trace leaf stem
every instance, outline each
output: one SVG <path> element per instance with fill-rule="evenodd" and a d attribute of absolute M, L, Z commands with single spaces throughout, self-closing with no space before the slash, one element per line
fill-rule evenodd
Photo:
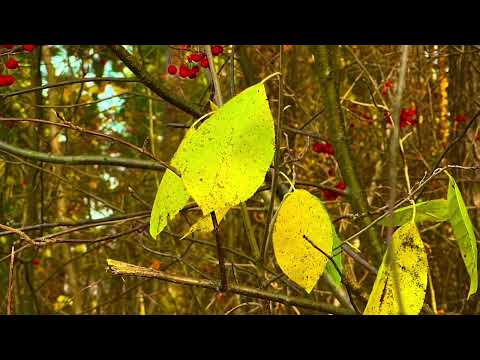
<path fill-rule="evenodd" d="M 351 293 L 351 290 L 350 286 L 345 279 L 345 278 L 335 262 L 334 259 L 325 252 L 315 244 L 305 235 L 303 235 L 303 238 L 311 245 L 317 250 L 321 252 L 330 261 L 339 275 L 343 284 L 344 284 L 348 294 L 350 302 L 354 308 L 358 315 L 362 313 L 360 311 L 353 300 Z"/>

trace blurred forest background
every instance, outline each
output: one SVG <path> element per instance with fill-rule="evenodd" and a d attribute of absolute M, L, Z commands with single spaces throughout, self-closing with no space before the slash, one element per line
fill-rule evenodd
<path fill-rule="evenodd" d="M 225 101 L 275 72 L 281 72 L 282 87 L 277 78 L 265 82 L 274 120 L 278 117 L 279 99 L 283 109 L 279 169 L 295 182 L 295 187 L 307 189 L 324 201 L 340 238 L 347 239 L 385 212 L 391 189 L 389 148 L 392 134 L 392 116 L 399 116 L 399 138 L 404 138 L 402 155 L 395 164 L 397 200 L 407 197 L 408 190 L 403 173 L 406 164 L 412 186 L 439 166 L 458 165 L 472 169 L 450 169 L 461 189 L 478 238 L 480 202 L 480 162 L 480 127 L 475 117 L 479 107 L 480 46 L 410 45 L 406 64 L 405 83 L 398 114 L 392 113 L 398 86 L 402 51 L 400 46 L 330 46 L 329 53 L 337 93 L 325 93 L 319 46 L 285 45 L 211 45 L 213 65 L 198 45 L 135 45 L 131 46 L 69 45 L 0 45 L 0 314 L 352 314 L 345 291 L 334 286 L 328 276 L 323 276 L 309 295 L 283 275 L 275 261 L 270 243 L 265 241 L 271 200 L 275 210 L 290 186 L 282 175 L 273 197 L 271 191 L 272 175 L 268 173 L 264 184 L 245 205 L 233 208 L 220 224 L 229 281 L 238 288 L 222 294 L 207 284 L 218 279 L 218 264 L 213 233 L 202 233 L 180 238 L 202 214 L 194 202 L 188 204 L 155 240 L 148 234 L 149 214 L 164 170 L 160 161 L 169 162 L 188 128 L 198 117 L 211 111 L 215 95 L 210 68 L 216 72 Z M 430 270 L 424 313 L 447 314 L 480 314 L 479 295 L 467 299 L 469 278 L 448 222 L 419 226 L 428 254 Z M 376 275 L 343 252 L 343 270 L 360 308 L 364 307 Z M 380 265 L 387 228 L 375 225 L 350 242 L 373 268 Z M 116 276 L 107 270 L 107 257 L 167 273 L 164 279 Z M 429 181 L 418 195 L 424 200 L 446 198 L 448 179 L 443 173 Z M 345 137 L 337 138 L 339 126 Z"/>

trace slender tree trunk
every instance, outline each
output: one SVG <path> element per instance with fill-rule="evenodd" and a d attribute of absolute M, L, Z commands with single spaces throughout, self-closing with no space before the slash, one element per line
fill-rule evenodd
<path fill-rule="evenodd" d="M 335 148 L 336 156 L 342 176 L 349 190 L 349 198 L 351 202 L 353 210 L 357 213 L 362 214 L 368 212 L 368 204 L 355 168 L 355 162 L 351 154 L 349 143 L 351 141 L 345 129 L 345 125 L 344 115 L 341 106 L 339 92 L 339 74 L 340 70 L 339 63 L 339 46 L 333 45 L 316 45 L 310 47 L 315 57 L 315 71 L 321 86 L 322 95 L 327 115 L 329 136 Z M 376 230 L 373 227 L 368 230 L 368 245 L 375 260 L 380 261 L 383 255 L 383 247 L 377 236 Z M 370 216 L 364 216 L 361 222 L 364 227 L 371 222 Z"/>
<path fill-rule="evenodd" d="M 82 310 L 82 301 L 81 294 L 78 283 L 77 275 L 75 267 L 75 263 L 68 263 L 65 267 L 67 277 L 66 281 L 73 297 L 73 310 L 75 314 L 81 314 Z M 57 199 L 57 219 L 60 221 L 67 221 L 67 210 L 65 192 L 62 184 L 60 182 L 56 189 Z M 51 54 L 47 46 L 43 50 L 44 60 L 47 68 L 48 80 L 49 83 L 53 83 L 56 81 L 55 74 L 55 70 L 51 61 Z M 62 146 L 59 140 L 59 133 L 57 134 L 58 128 L 52 125 L 50 134 L 55 135 L 50 141 L 50 145 L 52 154 L 59 155 L 63 154 Z M 66 261 L 72 257 L 69 245 L 67 243 L 59 246 L 63 261 Z M 50 89 L 48 93 L 49 105 L 59 104 L 58 90 L 54 89 Z M 48 120 L 55 122 L 59 121 L 55 112 L 51 110 L 48 114 Z M 61 167 L 54 170 L 60 175 L 61 171 Z"/>
<path fill-rule="evenodd" d="M 39 209 L 38 205 L 40 197 L 38 195 L 40 173 L 36 168 L 25 167 L 25 194 L 26 203 L 24 207 L 22 221 L 23 226 L 28 225 L 36 224 L 40 222 Z M 28 314 L 33 314 L 39 312 L 38 300 L 34 291 L 34 279 L 35 275 L 33 267 L 31 263 L 24 263 L 22 267 L 24 277 L 26 285 L 24 289 L 27 295 L 22 297 L 21 301 L 23 308 L 21 313 Z M 40 48 L 36 48 L 32 55 L 31 80 L 31 87 L 41 86 L 41 80 L 40 65 L 41 57 Z M 38 125 L 32 124 L 28 127 L 27 134 L 30 143 L 27 146 L 38 151 L 39 149 Z M 38 91 L 33 93 L 32 101 L 33 105 L 39 105 L 42 103 L 41 92 Z M 35 254 L 35 249 L 27 249 L 23 255 L 26 259 L 31 259 Z M 37 118 L 42 118 L 41 107 L 34 107 L 32 113 Z M 30 235 L 34 237 L 39 236 L 40 231 L 32 231 Z"/>

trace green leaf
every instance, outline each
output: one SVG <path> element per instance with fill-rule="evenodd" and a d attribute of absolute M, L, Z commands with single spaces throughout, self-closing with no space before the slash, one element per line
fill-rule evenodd
<path fill-rule="evenodd" d="M 448 220 L 448 202 L 444 199 L 437 199 L 419 203 L 415 205 L 416 207 L 416 211 L 415 222 L 418 223 L 429 221 L 440 222 Z M 394 211 L 393 220 L 388 216 L 378 222 L 379 225 L 390 226 L 400 226 L 406 223 L 412 219 L 413 209 L 413 205 L 403 207 Z"/>
<path fill-rule="evenodd" d="M 333 256 L 334 264 L 336 264 L 341 273 L 343 273 L 342 251 L 340 247 L 342 243 L 336 232 L 334 225 L 332 223 L 332 232 L 333 238 L 332 253 L 337 255 Z M 326 267 L 325 272 L 329 274 L 333 281 L 336 286 L 342 286 L 342 279 L 340 275 L 331 261 L 328 261 Z"/>
<path fill-rule="evenodd" d="M 167 221 L 173 219 L 178 212 L 186 205 L 190 197 L 181 179 L 171 171 L 167 169 L 158 188 L 151 214 L 150 223 L 150 234 L 154 239 L 164 229 L 167 224 Z M 171 165 L 177 168 L 185 162 L 185 155 L 181 150 L 181 145 L 171 160 Z M 192 128 L 187 131 L 182 143 L 188 140 L 196 131 Z"/>
<path fill-rule="evenodd" d="M 296 190 L 288 194 L 281 204 L 275 217 L 272 236 L 274 252 L 278 265 L 287 276 L 310 293 L 325 269 L 329 259 L 304 238 L 307 237 L 310 241 L 327 254 L 331 256 L 333 236 L 332 232 L 333 226 L 325 208 L 320 200 L 305 190 Z"/>
<path fill-rule="evenodd" d="M 405 315 L 418 315 L 423 306 L 427 284 L 428 268 L 428 264 L 427 255 L 424 246 L 417 228 L 414 222 L 410 221 L 399 228 L 393 235 L 390 244 L 390 250 L 385 254 L 366 307 L 364 311 L 364 315 L 396 315 L 400 314 L 400 303 Z"/>
<path fill-rule="evenodd" d="M 179 150 L 183 151 L 186 161 L 178 166 L 185 187 L 206 215 L 213 211 L 232 207 L 250 198 L 263 183 L 266 174 L 272 161 L 274 153 L 274 124 L 263 83 L 259 83 L 245 90 L 223 105 L 209 118 L 203 122 L 189 139 L 181 143 Z"/>
<path fill-rule="evenodd" d="M 448 201 L 449 221 L 452 226 L 453 232 L 458 243 L 460 251 L 468 273 L 470 276 L 470 287 L 468 297 L 477 292 L 478 283 L 477 262 L 477 247 L 476 240 L 473 229 L 472 223 L 459 188 L 452 176 L 447 172 L 445 173 L 449 176 L 448 195 Z"/>

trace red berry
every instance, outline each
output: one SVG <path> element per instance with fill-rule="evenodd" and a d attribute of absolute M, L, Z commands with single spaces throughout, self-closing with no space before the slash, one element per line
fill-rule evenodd
<path fill-rule="evenodd" d="M 32 258 L 32 265 L 35 266 L 35 267 L 40 265 L 40 260 L 38 258 L 34 258 L 33 260 Z"/>
<path fill-rule="evenodd" d="M 324 146 L 324 152 L 325 154 L 334 155 L 335 153 L 335 151 L 332 144 L 328 143 L 327 142 Z"/>
<path fill-rule="evenodd" d="M 322 191 L 323 195 L 325 200 L 330 201 L 335 200 L 342 195 L 332 190 L 329 190 L 327 189 Z M 346 185 L 343 181 L 339 181 L 335 186 L 336 189 L 344 191 L 347 189 Z"/>
<path fill-rule="evenodd" d="M 323 152 L 323 148 L 324 148 L 323 144 L 317 143 L 315 143 L 312 148 L 314 152 L 319 153 Z"/>
<path fill-rule="evenodd" d="M 323 196 L 326 201 L 330 201 L 335 200 L 338 198 L 339 194 L 331 190 L 322 190 Z"/>
<path fill-rule="evenodd" d="M 0 45 L 0 47 L 7 49 L 11 49 L 15 46 L 13 45 Z"/>
<path fill-rule="evenodd" d="M 204 58 L 204 54 L 200 53 L 194 53 L 189 56 L 190 59 L 189 60 L 194 62 L 198 62 L 202 60 Z"/>
<path fill-rule="evenodd" d="M 35 47 L 35 45 L 22 45 L 23 49 L 28 52 L 34 51 L 33 50 Z"/>
<path fill-rule="evenodd" d="M 197 72 L 193 71 L 193 69 L 190 69 L 189 72 L 188 77 L 189 79 L 193 79 L 197 77 Z"/>
<path fill-rule="evenodd" d="M 15 83 L 15 78 L 11 75 L 0 75 L 0 87 L 5 86 L 9 86 Z"/>
<path fill-rule="evenodd" d="M 203 58 L 200 62 L 200 64 L 203 68 L 207 68 L 209 67 L 209 63 L 207 58 Z"/>
<path fill-rule="evenodd" d="M 187 65 L 183 64 L 180 66 L 179 75 L 180 77 L 185 78 L 190 75 L 190 70 Z"/>
<path fill-rule="evenodd" d="M 177 67 L 174 65 L 169 65 L 167 69 L 168 73 L 171 75 L 175 75 L 177 72 Z"/>
<path fill-rule="evenodd" d="M 191 72 L 196 73 L 194 74 L 198 74 L 200 70 L 199 66 L 197 65 L 196 65 L 191 68 Z"/>
<path fill-rule="evenodd" d="M 334 149 L 332 144 L 328 143 L 323 144 L 317 143 L 315 143 L 313 147 L 313 151 L 318 153 L 322 153 L 330 155 L 334 155 L 335 153 Z"/>
<path fill-rule="evenodd" d="M 223 46 L 215 45 L 217 46 L 213 46 L 211 50 L 213 56 L 217 56 L 223 53 Z"/>
<path fill-rule="evenodd" d="M 454 119 L 457 122 L 465 122 L 466 120 L 466 119 L 465 115 L 456 115 Z"/>
<path fill-rule="evenodd" d="M 6 68 L 12 70 L 18 68 L 19 64 L 17 60 L 13 58 L 9 58 L 5 63 Z"/>
<path fill-rule="evenodd" d="M 105 59 L 101 59 L 100 62 L 103 66 L 105 66 L 107 62 L 107 60 Z"/>

